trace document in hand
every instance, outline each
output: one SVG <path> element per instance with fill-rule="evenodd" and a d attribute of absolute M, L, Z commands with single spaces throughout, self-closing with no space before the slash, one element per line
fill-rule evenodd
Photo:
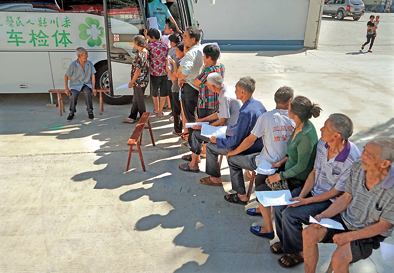
<path fill-rule="evenodd" d="M 275 206 L 287 205 L 296 203 L 299 201 L 290 201 L 291 197 L 292 198 L 291 194 L 289 190 L 280 190 L 276 191 L 256 191 L 256 195 L 259 201 L 264 207 Z"/>
<path fill-rule="evenodd" d="M 217 138 L 226 138 L 226 134 L 227 126 L 213 126 L 206 124 L 202 124 L 201 135 L 210 138 L 211 136 L 215 136 Z"/>
<path fill-rule="evenodd" d="M 272 168 L 272 164 L 265 160 L 266 159 L 260 158 L 258 164 L 257 169 L 255 170 L 257 174 L 271 175 L 275 173 L 276 169 Z"/>
<path fill-rule="evenodd" d="M 314 217 L 310 216 L 309 218 L 309 222 L 311 223 L 315 223 L 327 228 L 340 230 L 344 230 L 344 228 L 342 224 L 329 218 L 324 218 L 320 220 L 320 222 L 315 219 Z"/>
<path fill-rule="evenodd" d="M 147 21 L 149 28 L 152 28 L 159 29 L 159 27 L 158 22 L 156 17 L 149 17 L 148 16 Z"/>
<path fill-rule="evenodd" d="M 186 123 L 185 126 L 187 128 L 192 128 L 194 126 L 202 126 L 204 124 L 209 124 L 209 122 L 188 122 L 190 123 Z"/>

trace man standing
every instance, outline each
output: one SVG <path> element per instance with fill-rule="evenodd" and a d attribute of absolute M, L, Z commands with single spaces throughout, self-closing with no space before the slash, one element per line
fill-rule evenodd
<path fill-rule="evenodd" d="M 189 50 L 187 52 L 180 62 L 180 73 L 178 81 L 182 89 L 182 102 L 183 108 L 187 122 L 193 122 L 196 120 L 195 113 L 196 110 L 199 92 L 199 87 L 194 84 L 194 79 L 198 76 L 203 65 L 203 53 L 201 49 L 200 41 L 201 35 L 200 30 L 194 27 L 189 27 L 183 34 L 185 48 Z"/>
<path fill-rule="evenodd" d="M 243 77 L 236 83 L 235 90 L 236 98 L 242 101 L 237 123 L 229 128 L 230 132 L 232 132 L 231 136 L 226 136 L 226 138 L 218 139 L 212 136 L 210 140 L 211 143 L 207 144 L 206 173 L 210 176 L 200 179 L 201 184 L 217 186 L 222 185 L 220 169 L 218 159 L 218 155 L 226 155 L 231 150 L 235 149 L 250 133 L 255 125 L 257 120 L 266 110 L 262 103 L 254 99 L 252 96 L 255 89 L 255 80 L 250 77 Z M 245 154 L 255 153 L 261 151 L 262 147 L 262 142 L 259 138 L 250 148 L 245 151 Z"/>
<path fill-rule="evenodd" d="M 71 96 L 70 101 L 70 112 L 67 118 L 69 121 L 73 119 L 76 111 L 76 107 L 78 99 L 80 92 L 84 92 L 89 120 L 94 118 L 93 112 L 92 97 L 92 90 L 95 97 L 96 96 L 95 83 L 95 75 L 96 71 L 92 62 L 88 61 L 88 53 L 85 48 L 79 46 L 76 50 L 77 56 L 77 60 L 73 61 L 70 65 L 64 77 L 64 82 L 65 88 L 67 95 Z M 70 87 L 68 86 L 70 81 Z"/>
<path fill-rule="evenodd" d="M 175 26 L 177 30 L 177 32 L 180 32 L 179 28 L 175 20 L 171 14 L 167 6 L 160 1 L 162 0 L 149 0 L 148 3 L 148 12 L 149 17 L 156 17 L 160 32 L 164 30 L 165 26 L 166 19 L 169 19 Z"/>
<path fill-rule="evenodd" d="M 387 139 L 376 139 L 369 142 L 365 145 L 360 161 L 353 165 L 348 179 L 345 184 L 345 192 L 327 209 L 314 217 L 319 221 L 324 218 L 330 218 L 342 224 L 345 230 L 329 229 L 317 224 L 309 225 L 302 233 L 303 241 L 305 273 L 315 273 L 319 255 L 318 248 L 318 243 L 335 243 L 337 246 L 331 258 L 331 266 L 335 273 L 349 272 L 349 265 L 361 259 L 366 259 L 372 254 L 373 250 L 379 248 L 381 242 L 392 233 L 394 224 L 394 171 L 392 165 L 394 161 L 394 138 Z"/>

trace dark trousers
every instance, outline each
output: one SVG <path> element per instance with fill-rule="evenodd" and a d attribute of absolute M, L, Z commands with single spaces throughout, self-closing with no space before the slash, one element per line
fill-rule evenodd
<path fill-rule="evenodd" d="M 188 84 L 185 83 L 182 88 L 183 89 L 182 98 L 183 108 L 187 122 L 195 122 L 196 119 L 195 114 L 196 109 L 197 105 L 198 97 L 199 92 Z"/>
<path fill-rule="evenodd" d="M 206 156 L 207 154 L 206 161 L 206 173 L 211 176 L 217 178 L 221 177 L 220 166 L 219 167 L 218 156 L 221 155 L 226 155 L 228 151 L 226 149 L 218 148 L 216 144 L 214 144 L 210 143 L 206 145 Z"/>
<path fill-rule="evenodd" d="M 297 207 L 293 207 L 281 206 L 274 207 L 275 213 L 275 221 L 276 231 L 282 245 L 284 252 L 289 254 L 294 253 L 298 253 L 303 250 L 302 231 L 302 224 L 309 224 L 309 216 L 314 216 L 320 213 L 326 209 L 331 205 L 331 201 L 327 200 L 322 202 L 310 204 Z M 292 192 L 292 196 L 298 196 L 300 191 L 299 189 L 298 193 Z"/>
<path fill-rule="evenodd" d="M 179 98 L 179 92 L 171 92 L 172 104 L 172 109 L 174 121 L 174 131 L 177 133 L 182 133 L 182 127 L 183 129 L 181 118 L 180 119 L 181 111 L 181 104 Z"/>
<path fill-rule="evenodd" d="M 369 50 L 371 50 L 374 43 L 375 37 L 376 39 L 376 34 L 369 34 L 365 37 L 367 37 L 367 41 L 361 46 L 363 47 L 370 43 L 369 48 Z"/>
<path fill-rule="evenodd" d="M 200 130 L 192 130 L 191 136 L 189 139 L 190 151 L 198 155 L 202 154 L 201 153 L 202 147 L 202 143 L 204 142 L 209 143 L 209 138 L 202 136 Z M 189 134 L 190 136 L 190 131 Z"/>
<path fill-rule="evenodd" d="M 92 94 L 92 89 L 85 85 L 84 85 L 80 91 L 73 89 L 71 89 L 71 93 L 72 93 L 70 100 L 70 114 L 74 114 L 76 112 L 76 108 L 78 99 L 80 93 L 83 92 L 85 97 L 85 102 L 87 109 L 88 114 L 93 114 Z"/>
<path fill-rule="evenodd" d="M 142 115 L 146 110 L 144 98 L 144 94 L 146 87 L 134 86 L 134 89 L 133 87 L 134 92 L 131 109 L 130 113 L 129 118 L 134 119 L 138 118 L 137 117 L 138 112 L 140 117 L 142 116 Z"/>
<path fill-rule="evenodd" d="M 201 108 L 197 108 L 197 115 L 199 119 L 200 117 L 200 119 L 208 116 L 218 111 L 216 110 L 218 109 L 209 109 Z"/>
<path fill-rule="evenodd" d="M 228 158 L 228 164 L 230 169 L 230 173 L 232 188 L 233 190 L 242 195 L 246 194 L 246 192 L 243 173 L 243 169 L 245 169 L 251 171 L 255 170 L 257 168 L 255 160 L 259 153 L 252 153 L 254 154 L 242 155 L 238 155 Z"/>

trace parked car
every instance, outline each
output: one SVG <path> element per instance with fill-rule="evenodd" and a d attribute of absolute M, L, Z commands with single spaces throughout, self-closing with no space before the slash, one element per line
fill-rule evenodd
<path fill-rule="evenodd" d="M 365 11 L 365 6 L 362 0 L 325 0 L 325 3 L 323 9 L 323 15 L 329 15 L 339 20 L 343 20 L 346 17 L 352 17 L 355 21 L 359 20 L 364 13 Z"/>

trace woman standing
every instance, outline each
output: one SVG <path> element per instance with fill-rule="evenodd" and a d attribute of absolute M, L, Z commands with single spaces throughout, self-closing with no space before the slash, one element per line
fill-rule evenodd
<path fill-rule="evenodd" d="M 129 88 L 133 88 L 134 92 L 132 103 L 131 110 L 129 117 L 124 120 L 125 123 L 132 123 L 136 122 L 138 112 L 140 117 L 146 110 L 144 98 L 144 93 L 149 81 L 149 73 L 148 52 L 146 49 L 147 43 L 143 35 L 136 35 L 133 40 L 133 47 L 138 51 L 134 59 L 132 64 L 131 75 L 131 79 L 128 85 Z"/>

